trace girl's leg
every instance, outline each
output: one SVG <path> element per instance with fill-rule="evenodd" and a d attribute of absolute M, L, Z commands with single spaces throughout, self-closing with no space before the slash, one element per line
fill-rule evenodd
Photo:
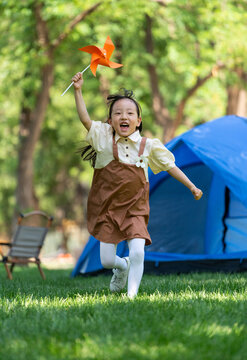
<path fill-rule="evenodd" d="M 116 250 L 117 246 L 114 244 L 100 242 L 100 256 L 101 262 L 103 267 L 109 269 L 116 268 L 122 270 L 126 270 L 127 268 L 127 263 L 125 259 L 120 257 L 116 255 Z"/>
<path fill-rule="evenodd" d="M 128 297 L 133 298 L 137 295 L 140 284 L 142 278 L 144 267 L 144 253 L 145 239 L 139 238 L 135 238 L 133 239 L 128 241 L 129 250 L 130 268 L 128 278 Z"/>

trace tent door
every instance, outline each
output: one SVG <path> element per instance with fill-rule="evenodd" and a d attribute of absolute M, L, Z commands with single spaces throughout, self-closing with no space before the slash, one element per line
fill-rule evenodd
<path fill-rule="evenodd" d="M 222 238 L 223 250 L 224 254 L 226 251 L 226 236 L 228 228 L 227 225 L 227 219 L 229 214 L 230 198 L 230 191 L 228 187 L 226 187 L 225 190 L 225 209 L 224 214 L 222 219 L 223 227 L 223 236 Z"/>
<path fill-rule="evenodd" d="M 225 253 L 230 253 L 242 251 L 247 251 L 247 207 L 228 189 L 226 189 L 225 196 L 225 213 L 223 217 L 224 230 L 223 233 L 223 244 Z"/>

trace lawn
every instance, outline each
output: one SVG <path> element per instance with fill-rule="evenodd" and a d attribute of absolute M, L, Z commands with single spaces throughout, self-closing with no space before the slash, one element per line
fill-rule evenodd
<path fill-rule="evenodd" d="M 15 360 L 85 359 L 106 360 L 131 359 L 212 360 L 241 360 L 247 357 L 247 274 L 199 274 L 160 276 L 145 275 L 142 282 L 139 296 L 133 301 L 129 300 L 122 294 L 111 294 L 108 289 L 110 276 L 70 279 L 68 270 L 45 270 L 47 280 L 42 281 L 36 268 L 20 268 L 15 270 L 13 281 L 8 281 L 1 265 L 0 275 L 1 287 L 0 312 L 0 359 Z"/>

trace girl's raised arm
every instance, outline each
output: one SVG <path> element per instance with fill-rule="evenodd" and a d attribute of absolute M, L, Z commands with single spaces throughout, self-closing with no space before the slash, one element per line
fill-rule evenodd
<path fill-rule="evenodd" d="M 82 94 L 81 89 L 83 82 L 82 74 L 79 71 L 72 79 L 72 80 L 74 83 L 74 90 L 76 106 L 77 110 L 80 120 L 86 129 L 89 131 L 91 127 L 92 123 L 92 121 L 89 116 Z"/>

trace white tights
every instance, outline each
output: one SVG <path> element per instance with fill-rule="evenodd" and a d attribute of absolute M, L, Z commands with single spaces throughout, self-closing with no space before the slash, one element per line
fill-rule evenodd
<path fill-rule="evenodd" d="M 144 253 L 145 239 L 139 238 L 135 238 L 128 241 L 129 250 L 130 268 L 128 278 L 128 297 L 134 297 L 137 293 L 139 288 L 143 273 L 144 267 Z M 126 260 L 116 255 L 116 250 L 117 246 L 114 244 L 100 242 L 100 254 L 101 262 L 103 267 L 109 269 L 113 268 L 117 268 L 121 270 L 125 270 L 127 266 Z"/>

